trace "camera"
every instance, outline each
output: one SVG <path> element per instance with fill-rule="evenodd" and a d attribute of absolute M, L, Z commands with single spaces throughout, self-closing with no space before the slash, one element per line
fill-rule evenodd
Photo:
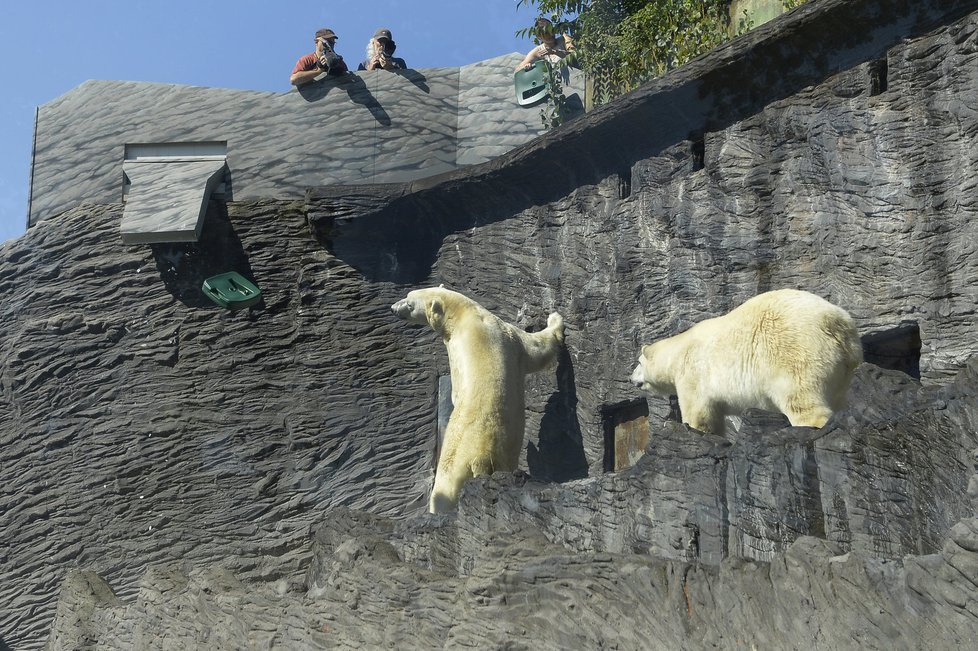
<path fill-rule="evenodd" d="M 346 67 L 342 57 L 335 52 L 327 40 L 322 39 L 322 52 L 319 57 L 318 63 L 318 67 L 330 75 L 342 74 L 346 71 Z"/>

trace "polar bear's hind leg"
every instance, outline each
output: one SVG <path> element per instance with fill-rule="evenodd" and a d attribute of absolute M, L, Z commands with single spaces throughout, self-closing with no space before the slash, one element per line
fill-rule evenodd
<path fill-rule="evenodd" d="M 810 397 L 810 392 L 802 392 L 789 397 L 781 410 L 788 419 L 792 426 L 797 427 L 801 426 L 819 428 L 823 427 L 832 415 L 834 411 L 827 405 L 813 401 Z"/>

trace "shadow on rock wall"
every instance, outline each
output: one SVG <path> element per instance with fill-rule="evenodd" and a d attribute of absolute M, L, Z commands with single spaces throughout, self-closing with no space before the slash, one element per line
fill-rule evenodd
<path fill-rule="evenodd" d="M 218 307 L 201 290 L 204 279 L 230 271 L 235 271 L 260 287 L 256 281 L 246 253 L 228 217 L 226 205 L 218 201 L 211 201 L 208 207 L 204 225 L 199 241 L 195 243 L 161 243 L 150 245 L 164 286 L 175 298 L 188 307 L 203 308 L 214 308 Z"/>
<path fill-rule="evenodd" d="M 588 477 L 588 465 L 583 446 L 583 437 L 577 414 L 577 397 L 573 364 L 566 347 L 561 352 L 556 370 L 557 390 L 548 400 L 541 423 L 538 447 L 531 442 L 527 446 L 527 462 L 530 473 L 535 479 L 560 482 Z"/>

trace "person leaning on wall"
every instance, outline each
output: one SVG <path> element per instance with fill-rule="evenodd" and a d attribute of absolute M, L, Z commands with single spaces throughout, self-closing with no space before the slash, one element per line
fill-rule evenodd
<path fill-rule="evenodd" d="M 406 61 L 402 58 L 393 57 L 396 46 L 389 29 L 379 28 L 368 43 L 366 51 L 367 58 L 359 64 L 358 70 L 402 70 L 407 68 Z"/>
<path fill-rule="evenodd" d="M 516 66 L 515 70 L 528 69 L 538 60 L 545 58 L 552 64 L 556 64 L 576 50 L 570 35 L 554 35 L 552 22 L 546 18 L 540 17 L 534 23 L 534 33 L 541 43 L 531 50 L 526 56 L 521 63 Z"/>
<path fill-rule="evenodd" d="M 314 39 L 316 50 L 303 56 L 297 61 L 290 78 L 290 83 L 297 86 L 309 83 L 324 72 L 331 76 L 338 76 L 349 72 L 348 68 L 341 56 L 335 53 L 334 44 L 338 38 L 332 29 L 324 28 L 317 31 Z"/>

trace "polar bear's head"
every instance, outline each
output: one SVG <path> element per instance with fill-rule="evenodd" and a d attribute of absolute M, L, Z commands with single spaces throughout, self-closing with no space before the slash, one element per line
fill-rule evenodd
<path fill-rule="evenodd" d="M 443 326 L 445 317 L 445 293 L 452 293 L 442 287 L 416 290 L 409 292 L 405 298 L 398 301 L 391 306 L 393 313 L 400 318 L 412 323 L 422 325 L 430 325 L 436 332 L 440 332 Z"/>
<path fill-rule="evenodd" d="M 642 390 L 659 395 L 675 395 L 674 377 L 668 371 L 668 365 L 663 358 L 662 351 L 657 351 L 654 343 L 642 347 L 638 362 L 629 379 L 632 383 Z"/>

